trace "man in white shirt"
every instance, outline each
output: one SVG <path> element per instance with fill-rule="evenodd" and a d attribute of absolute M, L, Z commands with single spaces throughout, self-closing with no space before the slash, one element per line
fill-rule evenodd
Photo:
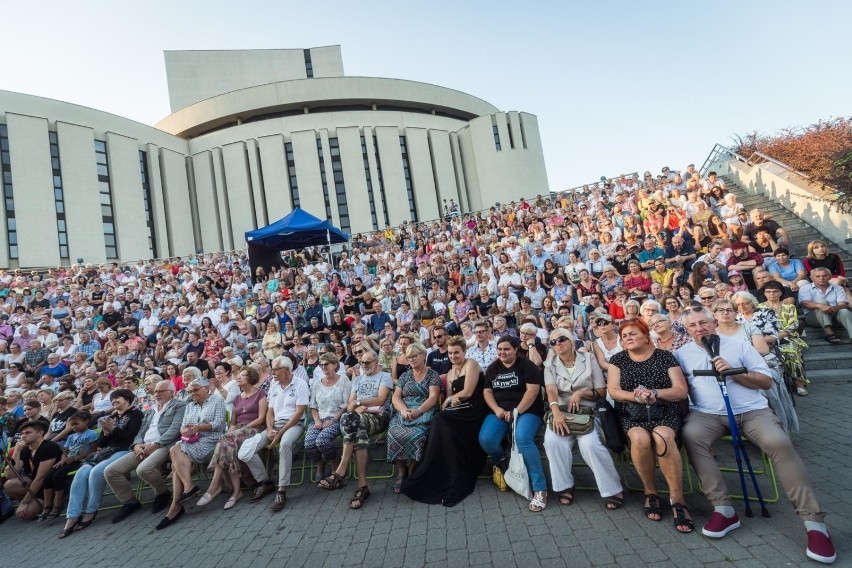
<path fill-rule="evenodd" d="M 159 326 L 159 320 L 152 316 L 151 308 L 143 308 L 143 317 L 139 322 L 139 332 L 142 337 L 148 338 L 157 333 Z"/>
<path fill-rule="evenodd" d="M 822 327 L 825 334 L 825 340 L 833 344 L 838 344 L 842 341 L 834 335 L 832 324 L 836 322 L 842 325 L 846 330 L 848 336 L 852 338 L 852 312 L 849 308 L 848 298 L 845 290 L 838 285 L 830 283 L 831 272 L 828 268 L 818 267 L 810 272 L 812 282 L 799 288 L 798 299 L 805 312 L 805 322 L 812 327 Z"/>
<path fill-rule="evenodd" d="M 689 458 L 701 482 L 705 495 L 714 507 L 714 512 L 702 531 L 704 535 L 713 538 L 721 538 L 741 526 L 714 454 L 713 444 L 722 436 L 730 433 L 726 405 L 716 380 L 710 377 L 695 377 L 693 371 L 714 369 L 722 373 L 733 368 L 744 367 L 748 373 L 725 377 L 733 414 L 737 416 L 742 434 L 764 451 L 772 461 L 778 476 L 797 513 L 804 521 L 808 539 L 807 557 L 830 564 L 836 557 L 824 520 L 825 514 L 821 509 L 803 462 L 760 390 L 769 389 L 772 383 L 771 371 L 756 349 L 746 342 L 720 335 L 720 355 L 712 359 L 702 345 L 702 338 L 715 333 L 716 325 L 713 315 L 704 309 L 686 311 L 683 322 L 693 341 L 676 350 L 674 354 L 688 381 L 691 406 L 681 431 Z"/>
<path fill-rule="evenodd" d="M 286 504 L 286 488 L 290 483 L 292 463 L 292 446 L 301 436 L 304 430 L 302 422 L 310 396 L 308 382 L 294 378 L 292 360 L 285 356 L 280 356 L 272 360 L 271 366 L 274 380 L 269 387 L 268 398 L 268 409 L 266 417 L 266 430 L 247 440 L 243 444 L 252 444 L 254 448 L 250 457 L 246 458 L 242 446 L 240 450 L 240 458 L 248 467 L 253 476 L 259 483 L 250 502 L 258 502 L 275 487 L 269 477 L 263 461 L 258 454 L 264 448 L 278 445 L 279 454 L 278 489 L 270 507 L 274 511 L 281 511 Z"/>
<path fill-rule="evenodd" d="M 118 523 L 140 509 L 143 505 L 136 499 L 129 477 L 131 472 L 135 471 L 138 477 L 150 485 L 155 494 L 152 512 L 156 513 L 165 509 L 171 500 L 171 496 L 161 472 L 162 467 L 169 459 L 169 448 L 180 439 L 180 431 L 186 403 L 174 398 L 175 386 L 171 380 L 162 380 L 155 385 L 154 394 L 155 402 L 145 416 L 141 427 L 128 453 L 112 463 L 104 470 L 104 478 L 123 505 L 111 522 Z"/>

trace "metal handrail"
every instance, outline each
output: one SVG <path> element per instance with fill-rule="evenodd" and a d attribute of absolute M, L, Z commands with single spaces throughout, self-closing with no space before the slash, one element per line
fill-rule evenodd
<path fill-rule="evenodd" d="M 709 166 L 716 161 L 717 157 L 721 155 L 727 155 L 743 163 L 747 163 L 748 159 L 722 144 L 716 143 L 709 153 L 703 164 L 699 170 L 699 173 L 703 176 L 705 176 L 709 170 Z"/>
<path fill-rule="evenodd" d="M 800 171 L 796 170 L 787 164 L 760 152 L 754 152 L 748 159 L 746 162 L 749 165 L 755 165 L 761 163 L 769 162 L 806 179 L 810 179 L 810 176 Z M 755 157 L 760 158 L 760 161 L 755 160 Z"/>

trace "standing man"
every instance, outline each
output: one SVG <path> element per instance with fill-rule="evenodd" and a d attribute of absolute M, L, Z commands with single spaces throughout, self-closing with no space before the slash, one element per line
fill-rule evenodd
<path fill-rule="evenodd" d="M 686 311 L 683 322 L 693 340 L 673 353 L 683 369 L 689 385 L 691 408 L 685 419 L 682 434 L 690 460 L 701 482 L 705 494 L 715 509 L 702 533 L 710 538 L 722 538 L 741 525 L 713 452 L 713 444 L 722 436 L 730 433 L 726 406 L 716 379 L 693 376 L 694 369 L 713 369 L 723 373 L 731 368 L 744 367 L 749 373 L 726 377 L 731 406 L 743 434 L 768 455 L 787 494 L 797 513 L 804 521 L 808 543 L 806 553 L 809 558 L 825 563 L 832 563 L 836 558 L 835 550 L 824 522 L 825 513 L 821 509 L 805 466 L 760 390 L 769 389 L 772 383 L 771 372 L 762 357 L 749 343 L 720 334 L 720 355 L 712 359 L 701 343 L 703 338 L 716 332 L 716 324 L 713 314 L 704 309 Z"/>
<path fill-rule="evenodd" d="M 122 505 L 112 522 L 117 524 L 143 507 L 135 497 L 129 479 L 130 473 L 135 471 L 137 476 L 151 486 L 156 495 L 150 512 L 155 513 L 165 510 L 172 499 L 160 469 L 169 459 L 169 450 L 181 437 L 180 430 L 185 409 L 186 402 L 174 398 L 175 386 L 171 380 L 161 380 L 155 386 L 154 393 L 155 403 L 145 415 L 140 429 L 128 453 L 112 463 L 104 471 L 104 478 Z"/>

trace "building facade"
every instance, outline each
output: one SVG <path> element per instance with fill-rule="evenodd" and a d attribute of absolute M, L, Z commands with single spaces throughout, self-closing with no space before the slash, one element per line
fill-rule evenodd
<path fill-rule="evenodd" d="M 484 209 L 496 203 L 549 192 L 536 116 L 521 112 L 503 112 L 477 97 L 435 85 L 396 79 L 344 76 L 340 46 L 303 49 L 165 52 L 171 114 L 153 127 L 80 105 L 0 90 L 0 163 L 5 201 L 0 239 L 0 266 L 38 267 L 72 263 L 169 257 L 244 248 L 244 233 L 276 221 L 297 206 L 352 233 L 368 232 L 407 221 L 428 221 L 442 216 L 444 202 L 455 201 L 463 212 Z"/>

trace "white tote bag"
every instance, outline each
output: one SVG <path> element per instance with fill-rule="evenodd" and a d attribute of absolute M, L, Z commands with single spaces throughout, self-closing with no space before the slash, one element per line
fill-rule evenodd
<path fill-rule="evenodd" d="M 509 465 L 507 470 L 504 474 L 504 479 L 506 483 L 513 491 L 529 500 L 532 498 L 532 493 L 528 473 L 522 455 L 519 451 L 516 443 L 515 428 L 518 418 L 518 411 L 513 409 L 512 434 L 512 441 Z"/>

